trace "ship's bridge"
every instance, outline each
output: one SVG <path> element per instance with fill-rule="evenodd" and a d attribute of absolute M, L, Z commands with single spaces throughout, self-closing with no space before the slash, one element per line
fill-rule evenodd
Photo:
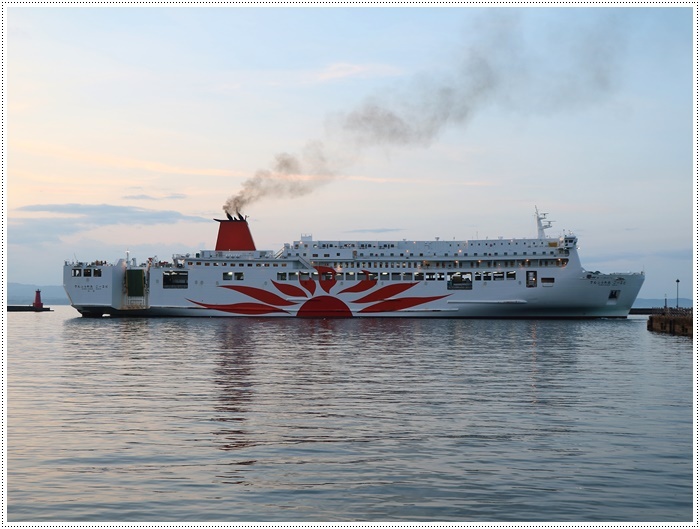
<path fill-rule="evenodd" d="M 560 240 L 560 246 L 566 249 L 572 249 L 576 247 L 577 242 L 577 238 L 572 234 L 571 234 L 564 236 L 560 237 L 559 242 Z"/>

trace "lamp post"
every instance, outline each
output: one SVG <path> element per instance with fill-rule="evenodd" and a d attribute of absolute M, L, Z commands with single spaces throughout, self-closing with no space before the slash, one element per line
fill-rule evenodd
<path fill-rule="evenodd" d="M 679 307 L 679 279 L 676 279 L 677 289 L 677 310 Z"/>

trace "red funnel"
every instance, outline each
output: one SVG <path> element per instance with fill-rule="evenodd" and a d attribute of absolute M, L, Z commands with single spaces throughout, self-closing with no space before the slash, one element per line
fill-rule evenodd
<path fill-rule="evenodd" d="M 246 220 L 227 220 L 213 219 L 220 223 L 217 241 L 215 251 L 255 251 L 256 248 Z"/>

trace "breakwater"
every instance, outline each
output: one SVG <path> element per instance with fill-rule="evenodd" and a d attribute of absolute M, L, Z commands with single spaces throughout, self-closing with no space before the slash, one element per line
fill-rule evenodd
<path fill-rule="evenodd" d="M 693 337 L 693 313 L 692 309 L 680 308 L 664 308 L 662 309 L 654 309 L 647 322 L 647 330 L 655 332 L 661 332 L 669 334 Z"/>
<path fill-rule="evenodd" d="M 6 310 L 9 312 L 40 312 L 51 311 L 50 307 L 44 307 L 44 306 L 41 300 L 41 292 L 38 288 L 35 293 L 35 299 L 33 305 L 7 305 Z"/>

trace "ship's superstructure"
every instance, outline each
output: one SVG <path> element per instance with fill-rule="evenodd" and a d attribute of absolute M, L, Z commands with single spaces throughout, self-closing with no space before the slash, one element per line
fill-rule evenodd
<path fill-rule="evenodd" d="M 128 257 L 111 264 L 102 261 L 64 263 L 64 286 L 73 306 L 84 316 L 205 316 L 396 317 L 507 318 L 567 318 L 626 317 L 643 283 L 644 273 L 604 273 L 584 271 L 579 260 L 576 235 L 570 234 L 550 239 L 544 231 L 552 225 L 545 215 L 536 211 L 538 237 L 530 239 L 484 239 L 457 241 L 360 240 L 318 241 L 307 235 L 275 252 L 257 250 L 244 217 L 219 220 L 219 232 L 215 249 L 174 256 L 169 262 L 152 258 L 140 263 Z"/>

